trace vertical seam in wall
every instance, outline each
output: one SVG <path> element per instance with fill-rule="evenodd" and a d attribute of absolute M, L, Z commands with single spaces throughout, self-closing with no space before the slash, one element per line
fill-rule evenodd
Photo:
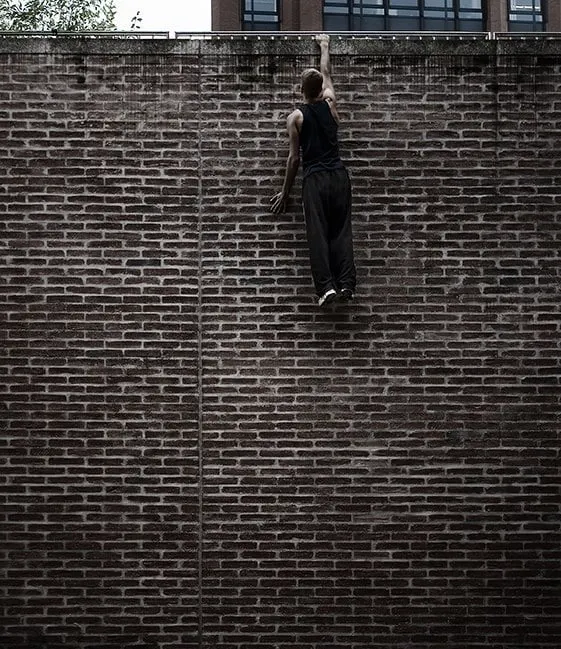
<path fill-rule="evenodd" d="M 494 180 L 495 212 L 497 216 L 500 211 L 498 198 L 500 191 L 500 185 L 501 175 L 499 155 L 500 137 L 500 110 L 499 93 L 500 71 L 499 55 L 500 49 L 499 44 L 499 40 L 495 37 L 492 47 L 494 85 L 494 127 L 495 131 L 494 136 L 495 143 L 494 154 Z"/>
<path fill-rule="evenodd" d="M 202 308 L 203 267 L 202 256 L 203 249 L 202 210 L 202 119 L 201 115 L 202 107 L 202 60 L 201 45 L 199 41 L 198 50 L 198 70 L 197 74 L 198 90 L 198 99 L 197 103 L 198 115 L 198 204 L 197 227 L 198 280 L 197 311 L 197 358 L 198 366 L 197 370 L 198 394 L 198 473 L 199 477 L 198 512 L 198 592 L 199 599 L 198 606 L 198 634 L 199 649 L 203 648 L 203 541 L 204 537 L 203 524 L 203 510 L 204 492 L 203 475 L 204 471 L 203 448 L 203 370 L 202 353 L 203 349 L 202 332 L 203 327 Z"/>

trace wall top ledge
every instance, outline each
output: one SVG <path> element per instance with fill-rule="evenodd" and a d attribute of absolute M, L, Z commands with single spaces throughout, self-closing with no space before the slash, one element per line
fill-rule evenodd
<path fill-rule="evenodd" d="M 206 55 L 227 54 L 279 56 L 310 55 L 317 54 L 318 50 L 311 33 L 250 34 L 237 32 L 225 33 L 141 32 L 87 33 L 78 34 L 27 32 L 0 32 L 0 54 L 17 54 L 146 55 Z M 526 56 L 538 55 L 561 56 L 561 34 L 505 34 L 452 32 L 448 33 L 417 32 L 413 33 L 362 33 L 332 34 L 331 52 L 336 55 L 439 55 L 502 54 Z"/>

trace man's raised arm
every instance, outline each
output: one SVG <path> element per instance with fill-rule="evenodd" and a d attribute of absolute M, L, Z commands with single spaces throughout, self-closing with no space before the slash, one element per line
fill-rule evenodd
<path fill-rule="evenodd" d="M 335 89 L 333 86 L 333 80 L 331 76 L 331 60 L 329 56 L 329 37 L 326 33 L 315 37 L 318 43 L 321 51 L 319 70 L 323 77 L 323 98 L 334 102 L 338 101 L 335 96 Z"/>

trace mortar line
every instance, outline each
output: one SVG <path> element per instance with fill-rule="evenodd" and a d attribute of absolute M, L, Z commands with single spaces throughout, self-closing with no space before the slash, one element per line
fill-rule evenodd
<path fill-rule="evenodd" d="M 202 186 L 202 119 L 201 115 L 202 107 L 202 63 L 201 42 L 198 46 L 198 124 L 198 208 L 197 229 L 198 265 L 197 269 L 198 277 L 197 316 L 197 349 L 198 417 L 198 466 L 199 482 L 198 505 L 198 588 L 199 599 L 198 606 L 198 626 L 199 648 L 202 649 L 204 644 L 203 639 L 203 547 L 204 535 L 203 531 L 204 475 L 203 440 L 203 364 L 202 357 L 203 347 L 202 336 L 203 332 L 202 303 L 203 271 L 202 255 L 203 251 L 202 206 L 203 201 Z"/>

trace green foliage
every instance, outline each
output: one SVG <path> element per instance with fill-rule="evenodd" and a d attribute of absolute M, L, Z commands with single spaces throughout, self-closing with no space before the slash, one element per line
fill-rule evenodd
<path fill-rule="evenodd" d="M 114 0 L 0 0 L 0 30 L 51 30 L 66 31 L 111 30 L 115 29 L 114 19 L 116 11 Z"/>

